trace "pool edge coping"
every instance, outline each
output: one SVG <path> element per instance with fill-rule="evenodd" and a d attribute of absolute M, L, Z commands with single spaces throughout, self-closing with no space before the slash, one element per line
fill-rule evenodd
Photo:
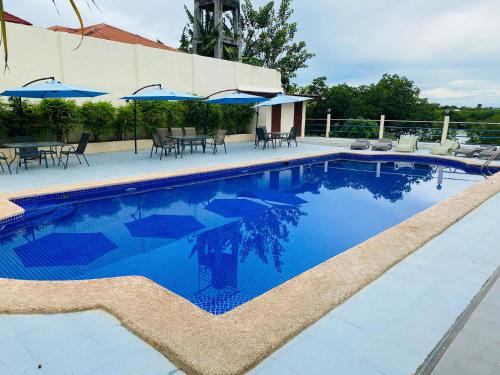
<path fill-rule="evenodd" d="M 103 309 L 120 319 L 125 326 L 156 348 L 181 369 L 190 373 L 226 374 L 241 373 L 253 367 L 289 340 L 392 267 L 500 191 L 500 174 L 497 174 L 385 231 L 281 285 L 228 313 L 217 317 L 209 314 L 151 281 L 141 277 L 130 277 L 111 279 L 70 282 L 52 282 L 0 280 L 0 313 L 51 313 Z M 345 152 L 326 152 L 312 155 L 308 154 L 290 158 L 279 158 L 257 163 L 263 165 L 299 159 L 329 155 L 334 156 Z M 410 155 L 424 159 L 426 155 Z M 351 268 L 357 272 L 346 272 Z M 439 159 L 434 156 L 426 159 Z"/>

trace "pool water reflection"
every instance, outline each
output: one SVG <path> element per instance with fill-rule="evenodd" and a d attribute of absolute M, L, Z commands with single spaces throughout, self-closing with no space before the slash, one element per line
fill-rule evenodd
<path fill-rule="evenodd" d="M 382 163 L 335 160 L 167 189 L 49 207 L 30 208 L 22 227 L 15 232 L 0 236 L 0 277 L 31 280 L 75 280 L 140 275 L 148 278 L 213 314 L 223 314 L 394 225 L 482 180 L 481 176 L 468 174 L 453 168 L 411 163 L 386 162 Z"/>

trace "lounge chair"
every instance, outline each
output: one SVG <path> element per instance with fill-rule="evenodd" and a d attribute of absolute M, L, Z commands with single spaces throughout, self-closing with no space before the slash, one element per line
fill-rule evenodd
<path fill-rule="evenodd" d="M 350 149 L 353 150 L 364 150 L 369 149 L 370 145 L 370 141 L 367 139 L 357 139 L 351 144 Z"/>
<path fill-rule="evenodd" d="M 480 152 L 484 150 L 484 147 L 476 146 L 460 146 L 460 148 L 453 150 L 452 153 L 455 156 L 459 156 L 467 158 L 471 158 L 478 155 Z"/>
<path fill-rule="evenodd" d="M 280 140 L 280 148 L 283 141 L 286 141 L 288 146 L 289 147 L 290 147 L 292 142 L 295 142 L 296 147 L 298 147 L 297 138 L 297 129 L 294 127 L 292 127 L 290 131 L 290 132 L 283 136 Z"/>
<path fill-rule="evenodd" d="M 12 174 L 10 167 L 10 165 L 6 156 L 3 152 L 0 152 L 0 166 L 2 170 L 2 172 L 5 172 L 5 170 L 2 164 L 2 161 L 5 162 L 5 163 L 10 174 Z"/>
<path fill-rule="evenodd" d="M 85 155 L 86 148 L 88 144 L 90 137 L 90 133 L 82 133 L 78 144 L 76 148 L 73 146 L 64 146 L 61 151 L 58 166 L 61 162 L 64 164 L 64 169 L 66 169 L 68 164 L 70 154 L 71 155 L 75 155 L 77 158 L 80 164 L 82 164 L 79 156 L 82 156 L 86 163 L 89 168 L 90 166 L 87 159 Z M 63 155 L 66 156 L 66 163 L 62 162 Z M 65 147 L 69 147 L 66 150 Z"/>
<path fill-rule="evenodd" d="M 372 144 L 372 150 L 377 151 L 388 151 L 392 149 L 392 147 L 393 143 L 391 139 L 385 138 L 380 138 L 379 140 Z"/>
<path fill-rule="evenodd" d="M 460 145 L 458 142 L 457 142 L 453 140 L 447 139 L 442 143 L 436 142 L 433 147 L 431 151 L 431 154 L 436 155 L 451 155 L 453 151 L 459 149 Z"/>
<path fill-rule="evenodd" d="M 412 135 L 402 135 L 396 145 L 395 150 L 398 152 L 414 152 L 417 148 L 417 143 L 418 139 L 416 136 Z"/>
<path fill-rule="evenodd" d="M 216 135 L 212 140 L 207 143 L 207 147 L 209 147 L 213 149 L 213 154 L 217 154 L 217 146 L 222 146 L 223 144 L 224 148 L 225 154 L 227 154 L 227 151 L 225 141 L 225 137 L 227 133 L 227 130 L 219 129 L 216 134 Z"/>
<path fill-rule="evenodd" d="M 481 151 L 478 155 L 478 158 L 481 159 L 486 160 L 496 156 L 494 160 L 500 160 L 500 147 L 495 147 L 489 150 L 485 150 Z"/>
<path fill-rule="evenodd" d="M 19 168 L 24 162 L 25 169 L 27 169 L 27 165 L 29 161 L 38 160 L 40 165 L 41 165 L 42 160 L 45 160 L 45 165 L 47 169 L 48 167 L 47 156 L 46 152 L 42 151 L 37 147 L 23 147 L 18 150 L 19 163 L 18 166 Z M 29 136 L 19 136 L 15 138 L 15 143 L 29 143 L 36 142 L 36 138 Z M 17 173 L 17 167 L 16 170 Z"/>
<path fill-rule="evenodd" d="M 275 141 L 273 137 L 267 132 L 266 128 L 262 127 L 258 127 L 256 130 L 256 136 L 255 149 L 259 146 L 262 141 L 263 143 L 263 149 L 265 149 L 266 148 L 268 143 L 271 142 L 273 146 L 274 149 L 275 147 Z"/>

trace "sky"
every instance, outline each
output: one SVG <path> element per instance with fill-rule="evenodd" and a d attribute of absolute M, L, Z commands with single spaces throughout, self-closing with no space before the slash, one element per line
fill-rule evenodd
<path fill-rule="evenodd" d="M 306 41 L 309 50 L 317 55 L 309 62 L 309 67 L 298 72 L 295 82 L 301 85 L 310 83 L 315 77 L 326 76 L 329 84 L 346 83 L 356 85 L 374 83 L 385 73 L 395 73 L 407 76 L 421 88 L 423 97 L 442 104 L 500 106 L 500 26 L 498 22 L 500 11 L 500 0 L 293 0 L 294 11 L 293 20 L 298 23 L 297 39 Z M 193 6 L 193 0 L 149 0 L 135 1 L 113 0 L 96 0 L 101 10 L 89 9 L 85 0 L 78 0 L 86 25 L 104 22 L 176 47 L 186 20 L 183 5 Z M 51 0 L 4 0 L 5 10 L 42 27 L 48 27 L 56 24 L 76 27 L 77 23 L 67 0 L 56 0 L 59 14 L 54 7 Z M 268 0 L 253 0 L 254 5 L 260 6 Z"/>

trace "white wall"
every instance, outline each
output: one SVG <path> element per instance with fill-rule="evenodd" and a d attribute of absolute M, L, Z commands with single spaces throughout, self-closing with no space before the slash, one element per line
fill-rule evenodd
<path fill-rule="evenodd" d="M 154 83 L 161 83 L 165 86 L 176 90 L 189 92 L 204 96 L 220 90 L 241 87 L 261 87 L 281 91 L 280 75 L 278 71 L 232 62 L 177 52 L 115 42 L 89 37 L 85 37 L 81 47 L 75 50 L 80 40 L 80 36 L 33 27 L 8 23 L 9 63 L 10 69 L 0 79 L 0 90 L 20 86 L 34 79 L 52 75 L 58 79 L 67 83 L 103 90 L 112 93 L 100 99 L 113 100 L 131 93 L 142 86 Z"/>

